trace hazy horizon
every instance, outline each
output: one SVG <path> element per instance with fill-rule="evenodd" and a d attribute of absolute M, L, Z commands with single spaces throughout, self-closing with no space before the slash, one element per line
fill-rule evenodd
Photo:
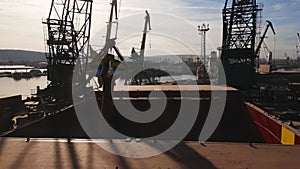
<path fill-rule="evenodd" d="M 129 55 L 132 46 L 139 48 L 141 39 L 140 35 L 142 31 L 144 23 L 144 11 L 148 10 L 151 16 L 152 28 L 147 39 L 147 48 L 146 54 L 151 54 L 150 48 L 156 52 L 181 54 L 183 53 L 200 54 L 200 36 L 197 30 L 197 26 L 205 23 L 210 25 L 210 30 L 207 34 L 207 55 L 221 45 L 222 39 L 222 11 L 225 1 L 209 0 L 168 0 L 162 1 L 154 0 L 150 1 L 132 0 L 122 0 L 120 7 L 120 13 L 118 37 L 118 45 L 124 55 Z M 36 0 L 19 1 L 15 0 L 2 0 L 0 3 L 0 38 L 0 49 L 4 49 L 27 50 L 39 52 L 45 52 L 42 18 L 47 18 L 51 2 L 51 0 L 46 0 L 42 1 Z M 256 2 L 264 4 L 262 15 L 262 31 L 265 27 L 265 20 L 270 20 L 273 24 L 277 34 L 275 38 L 269 31 L 266 41 L 268 46 L 273 52 L 275 58 L 280 57 L 284 57 L 285 52 L 291 57 L 296 55 L 297 38 L 296 33 L 300 32 L 299 28 L 300 22 L 299 18 L 300 14 L 300 0 L 291 0 L 287 1 L 275 0 L 259 0 Z M 96 34 L 106 29 L 106 23 L 109 13 L 109 6 L 110 0 L 94 0 L 91 33 L 93 38 L 103 42 L 103 33 Z M 135 35 L 122 44 L 122 38 L 128 38 L 128 35 Z M 276 50 L 274 51 L 274 44 Z"/>

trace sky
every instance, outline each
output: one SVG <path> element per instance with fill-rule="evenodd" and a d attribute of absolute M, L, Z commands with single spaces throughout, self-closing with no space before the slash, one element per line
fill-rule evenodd
<path fill-rule="evenodd" d="M 206 53 L 209 53 L 221 45 L 222 39 L 222 10 L 224 6 L 225 0 L 125 0 L 121 0 L 119 25 L 117 42 L 120 49 L 124 55 L 129 55 L 132 46 L 139 48 L 141 39 L 141 33 L 143 29 L 144 23 L 145 10 L 148 10 L 151 16 L 151 22 L 152 30 L 149 32 L 147 40 L 147 55 L 154 55 L 159 53 L 180 54 L 199 54 L 201 50 L 200 45 L 201 37 L 197 30 L 197 26 L 203 23 L 209 24 L 210 29 L 207 33 L 207 48 Z M 44 27 L 41 22 L 48 16 L 51 0 L 0 0 L 0 49 L 19 49 L 45 52 L 44 35 Z M 273 24 L 276 32 L 276 36 L 272 35 L 270 30 L 266 40 L 268 47 L 273 51 L 275 58 L 283 57 L 285 53 L 293 58 L 296 54 L 297 37 L 295 33 L 300 32 L 300 0 L 257 0 L 257 2 L 263 4 L 263 10 L 262 14 L 263 18 L 262 23 L 263 31 L 265 26 L 265 20 L 270 20 Z M 94 0 L 91 32 L 92 32 L 91 43 L 99 48 L 103 45 L 105 32 L 109 13 L 109 4 L 110 0 Z"/>

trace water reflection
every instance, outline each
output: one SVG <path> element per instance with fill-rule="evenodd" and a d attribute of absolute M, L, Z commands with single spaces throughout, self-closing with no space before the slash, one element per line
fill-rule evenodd
<path fill-rule="evenodd" d="M 35 77 L 28 79 L 23 78 L 19 79 L 10 78 L 8 77 L 4 77 L 0 78 L 0 96 L 17 95 L 22 95 L 24 99 L 34 93 L 31 92 L 35 90 L 37 86 L 40 86 L 41 89 L 46 88 L 47 84 L 47 76 L 42 76 L 40 77 Z"/>

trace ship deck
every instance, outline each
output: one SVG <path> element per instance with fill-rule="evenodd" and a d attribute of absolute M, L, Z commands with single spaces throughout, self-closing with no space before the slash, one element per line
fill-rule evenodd
<path fill-rule="evenodd" d="M 225 86 L 207 85 L 148 85 L 140 86 L 130 85 L 128 86 L 115 86 L 114 89 L 116 91 L 238 91 L 238 90 L 232 87 Z"/>
<path fill-rule="evenodd" d="M 182 142 L 172 149 L 162 154 L 152 157 L 135 159 L 118 156 L 110 153 L 100 148 L 97 144 L 104 144 L 114 146 L 122 154 L 131 155 L 126 153 L 128 146 L 134 144 L 144 144 L 136 141 L 127 142 L 120 140 L 115 140 L 109 141 L 101 140 L 96 144 L 90 141 L 84 140 L 74 140 L 69 143 L 65 140 L 33 139 L 26 144 L 25 138 L 0 138 L 0 160 L 1 168 L 55 168 L 59 169 L 66 168 L 84 168 L 129 169 L 139 169 L 143 168 L 150 169 L 166 168 L 171 169 L 175 168 L 180 169 L 196 169 L 203 168 L 207 169 L 224 168 L 224 169 L 245 168 L 298 168 L 300 164 L 298 156 L 300 152 L 300 146 L 291 146 L 264 144 L 234 143 L 205 143 L 201 144 L 197 142 Z M 134 153 L 144 153 L 137 149 Z"/>

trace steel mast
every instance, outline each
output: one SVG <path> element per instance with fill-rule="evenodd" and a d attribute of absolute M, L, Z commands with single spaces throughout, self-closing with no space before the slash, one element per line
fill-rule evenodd
<path fill-rule="evenodd" d="M 297 58 L 299 61 L 299 55 L 300 41 L 300 34 L 298 33 L 297 32 L 298 41 L 298 45 L 296 47 L 297 52 L 296 50 L 297 53 Z"/>
<path fill-rule="evenodd" d="M 205 67 L 206 65 L 206 33 L 210 30 L 209 25 L 210 24 L 205 25 L 204 23 L 200 26 L 199 24 L 198 26 L 198 30 L 200 33 L 201 36 L 202 34 L 201 43 L 201 54 L 203 55 L 204 63 Z"/>

